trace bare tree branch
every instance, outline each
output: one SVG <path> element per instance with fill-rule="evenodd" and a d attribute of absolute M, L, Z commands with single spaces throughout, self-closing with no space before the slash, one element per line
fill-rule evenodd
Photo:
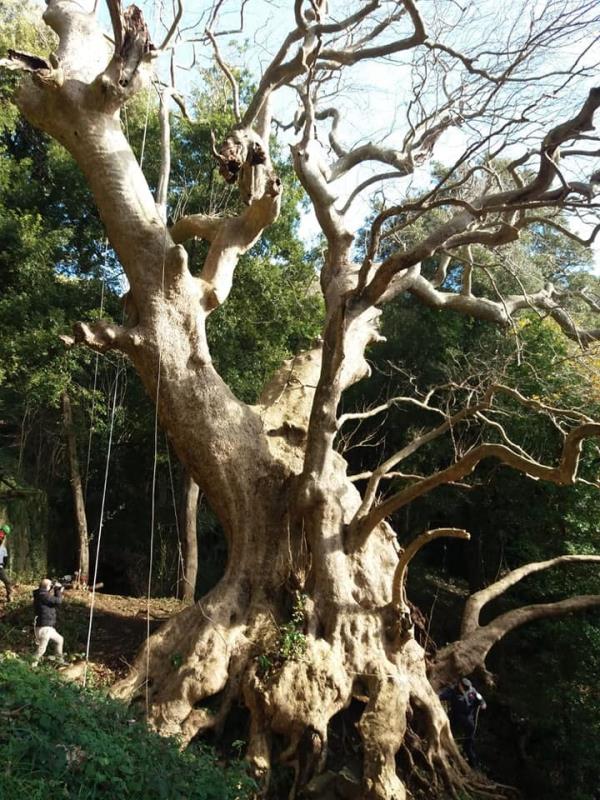
<path fill-rule="evenodd" d="M 398 396 L 392 398 L 385 403 L 362 412 L 351 412 L 341 415 L 338 420 L 338 428 L 341 428 L 347 421 L 358 420 L 363 420 L 379 414 L 397 404 L 404 403 L 416 406 L 425 410 L 440 414 L 445 417 L 443 412 L 433 406 L 429 405 L 426 401 L 424 402 L 412 397 L 404 396 Z"/>
<path fill-rule="evenodd" d="M 351 536 L 356 546 L 361 546 L 372 529 L 387 516 L 413 500 L 450 481 L 460 480 L 470 474 L 482 460 L 492 458 L 535 479 L 542 479 L 561 485 L 569 485 L 575 481 L 582 444 L 586 438 L 600 437 L 600 423 L 583 422 L 566 435 L 558 465 L 554 467 L 545 465 L 505 445 L 488 443 L 476 446 L 450 466 L 396 493 L 372 508 L 380 475 L 385 469 L 375 472 L 351 527 Z M 422 436 L 386 461 L 384 467 L 389 469 L 408 453 L 412 452 L 426 440 L 430 441 L 436 435 L 449 429 L 451 425 L 449 420 L 438 428 Z M 452 425 L 459 420 L 482 410 L 481 406 L 464 409 L 452 418 Z"/>
<path fill-rule="evenodd" d="M 430 680 L 434 688 L 438 689 L 456 682 L 459 677 L 472 673 L 475 669 L 484 669 L 485 660 L 492 647 L 501 641 L 504 636 L 519 627 L 539 619 L 546 619 L 595 608 L 600 607 L 600 595 L 582 595 L 551 603 L 538 604 L 522 607 L 503 614 L 487 625 L 477 629 L 467 637 L 449 645 L 438 652 L 430 670 Z"/>
<path fill-rule="evenodd" d="M 157 49 L 159 51 L 164 51 L 169 47 L 172 40 L 177 33 L 178 27 L 183 15 L 184 8 L 182 0 L 177 0 L 177 9 L 171 25 L 162 43 Z"/>
<path fill-rule="evenodd" d="M 600 595 L 582 595 L 551 603 L 541 603 L 518 608 L 500 615 L 484 626 L 480 626 L 479 619 L 482 608 L 527 576 L 558 565 L 589 563 L 600 563 L 600 555 L 565 555 L 543 561 L 530 563 L 509 572 L 502 578 L 471 596 L 467 601 L 464 611 L 460 639 L 439 650 L 431 667 L 430 678 L 435 688 L 455 682 L 460 676 L 469 674 L 477 669 L 485 670 L 485 660 L 490 650 L 509 632 L 520 626 L 539 619 L 555 617 L 600 606 Z"/>
<path fill-rule="evenodd" d="M 211 243 L 226 220 L 214 216 L 199 214 L 185 216 L 176 221 L 169 231 L 175 243 L 182 243 L 188 240 L 197 237 Z"/>
<path fill-rule="evenodd" d="M 405 594 L 405 580 L 409 563 L 423 546 L 439 538 L 456 538 L 466 540 L 470 540 L 470 535 L 465 529 L 451 528 L 439 528 L 427 531 L 419 535 L 404 548 L 400 555 L 398 563 L 394 575 L 392 591 L 392 605 L 398 608 L 407 605 Z"/>
<path fill-rule="evenodd" d="M 464 638 L 479 627 L 479 620 L 482 608 L 488 603 L 498 597 L 527 576 L 558 565 L 563 565 L 583 563 L 600 563 L 600 555 L 564 555 L 540 562 L 532 562 L 509 572 L 499 580 L 470 596 L 466 602 L 463 614 L 461 629 L 461 638 Z"/>
<path fill-rule="evenodd" d="M 50 54 L 48 59 L 41 58 L 38 56 L 9 48 L 7 52 L 8 58 L 0 59 L 0 66 L 10 70 L 28 72 L 32 73 L 34 77 L 40 84 L 60 88 L 64 81 L 64 74 L 59 61 L 54 54 Z"/>
<path fill-rule="evenodd" d="M 370 47 L 360 47 L 342 50 L 324 48 L 319 55 L 324 62 L 330 62 L 340 65 L 349 66 L 368 59 L 380 58 L 411 49 L 420 44 L 425 43 L 426 35 L 424 24 L 415 3 L 411 0 L 401 0 L 409 15 L 414 27 L 413 33 L 408 37 L 388 43 Z"/>
<path fill-rule="evenodd" d="M 555 162 L 560 145 L 564 142 L 576 138 L 582 133 L 593 128 L 593 116 L 600 103 L 600 88 L 590 90 L 588 97 L 577 114 L 569 120 L 554 127 L 543 140 L 539 168 L 536 176 L 526 185 L 510 191 L 480 196 L 477 200 L 471 202 L 471 208 L 457 213 L 447 222 L 441 225 L 415 247 L 405 253 L 392 255 L 376 268 L 368 286 L 366 277 L 371 270 L 371 261 L 366 259 L 361 269 L 362 278 L 357 288 L 357 300 L 362 303 L 377 303 L 385 293 L 393 277 L 400 271 L 415 265 L 434 254 L 440 248 L 446 249 L 472 243 L 479 243 L 493 246 L 516 240 L 519 231 L 510 225 L 501 224 L 492 232 L 479 228 L 472 231 L 473 223 L 482 219 L 490 208 L 500 205 L 508 210 L 539 199 L 548 193 L 556 173 Z M 561 198 L 562 193 L 552 195 L 555 201 Z"/>
<path fill-rule="evenodd" d="M 182 242 L 195 236 L 210 241 L 211 245 L 200 276 L 203 287 L 202 298 L 202 305 L 205 311 L 209 313 L 224 302 L 228 295 L 232 284 L 234 271 L 240 256 L 248 250 L 257 240 L 265 228 L 276 220 L 279 214 L 281 199 L 281 183 L 278 177 L 272 177 L 267 184 L 266 190 L 263 195 L 255 199 L 239 216 L 228 218 L 216 218 L 203 215 L 193 215 L 182 218 L 175 223 L 170 232 L 174 242 Z"/>
<path fill-rule="evenodd" d="M 231 70 L 223 60 L 218 47 L 216 39 L 211 31 L 207 29 L 206 34 L 210 41 L 213 47 L 216 61 L 227 79 L 232 89 L 233 105 L 233 109 L 234 117 L 237 123 L 241 123 L 241 117 L 239 99 L 239 86 Z"/>

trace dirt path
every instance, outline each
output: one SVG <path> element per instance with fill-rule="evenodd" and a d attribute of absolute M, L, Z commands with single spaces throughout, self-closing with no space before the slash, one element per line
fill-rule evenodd
<path fill-rule="evenodd" d="M 151 631 L 184 607 L 180 601 L 170 598 L 153 598 L 148 605 L 147 599 L 105 594 L 98 591 L 95 596 L 91 633 L 90 664 L 98 681 L 103 684 L 112 683 L 124 673 L 140 645 L 146 637 L 148 614 Z M 4 593 L 0 587 L 0 651 L 11 650 L 23 656 L 34 652 L 32 596 L 34 586 L 22 584 L 16 587 L 11 603 L 7 605 Z M 84 658 L 89 628 L 91 592 L 79 590 L 66 590 L 64 596 L 64 602 L 59 611 L 58 631 L 65 637 L 65 652 L 70 660 L 77 661 Z"/>

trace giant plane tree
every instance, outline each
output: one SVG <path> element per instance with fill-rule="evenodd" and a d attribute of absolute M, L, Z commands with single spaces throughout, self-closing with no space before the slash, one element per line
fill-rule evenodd
<path fill-rule="evenodd" d="M 494 462 L 537 479 L 566 485 L 595 476 L 580 475 L 581 454 L 600 434 L 600 425 L 580 410 L 562 409 L 496 382 L 464 391 L 462 408 L 450 407 L 438 392 L 392 399 L 430 411 L 431 424 L 373 470 L 352 477 L 335 441 L 344 423 L 384 412 L 390 401 L 364 411 L 340 411 L 343 392 L 369 376 L 368 345 L 378 340 L 378 320 L 385 305 L 408 296 L 442 313 L 466 315 L 513 332 L 521 314 L 538 313 L 552 319 L 577 346 L 587 347 L 600 337 L 592 318 L 600 307 L 596 295 L 554 275 L 519 276 L 506 255 L 527 232 L 546 228 L 589 246 L 599 232 L 594 114 L 600 104 L 600 89 L 592 85 L 600 19 L 595 1 L 523 3 L 499 19 L 496 4 L 378 0 L 345 3 L 297 0 L 274 16 L 268 39 L 252 29 L 262 63 L 253 91 L 242 91 L 221 42 L 243 30 L 254 3 L 219 0 L 200 9 L 179 2 L 154 43 L 140 9 L 108 0 L 112 33 L 104 30 L 98 12 L 70 0 L 49 0 L 42 19 L 59 37 L 56 54 L 10 52 L 2 66 L 24 72 L 16 102 L 28 121 L 59 141 L 79 164 L 130 285 L 124 322 L 77 322 L 69 344 L 125 353 L 138 372 L 177 453 L 223 525 L 228 547 L 228 566 L 218 586 L 151 636 L 116 693 L 125 699 L 145 698 L 149 720 L 161 732 L 180 735 L 184 742 L 223 725 L 233 704 L 243 704 L 249 716 L 247 759 L 265 792 L 275 759 L 295 766 L 295 792 L 310 791 L 327 761 L 329 722 L 353 702 L 363 709 L 357 724 L 363 756 L 360 798 L 399 800 L 413 795 L 423 781 L 443 797 L 467 791 L 503 793 L 465 764 L 436 693 L 439 686 L 485 666 L 486 654 L 507 632 L 531 620 L 600 605 L 600 595 L 582 596 L 510 611 L 483 625 L 480 610 L 529 573 L 576 561 L 597 561 L 600 556 L 562 556 L 516 569 L 468 600 L 460 638 L 429 663 L 416 637 L 404 580 L 412 557 L 428 541 L 442 537 L 468 538 L 468 531 L 447 527 L 415 531 L 402 548 L 392 526 L 396 512 L 439 487 L 472 482 L 484 462 Z M 292 164 L 313 208 L 324 242 L 317 269 L 326 310 L 321 338 L 280 367 L 253 406 L 237 399 L 214 368 L 205 330 L 212 312 L 227 301 L 239 260 L 277 220 L 284 186 L 273 168 L 269 146 L 277 125 L 291 141 Z M 212 54 L 231 93 L 235 127 L 212 147 L 223 179 L 238 188 L 242 211 L 229 215 L 189 214 L 167 222 L 164 187 L 168 177 L 168 101 L 174 85 L 153 71 L 161 54 L 183 52 L 188 64 L 192 47 Z M 121 109 L 152 80 L 163 95 L 163 168 L 156 192 L 149 186 L 121 126 Z M 380 138 L 359 126 L 370 123 L 347 95 L 374 66 L 397 89 Z M 556 455 L 547 463 L 514 441 L 503 423 L 506 406 L 552 420 Z M 443 467 L 423 476 L 410 469 L 410 457 L 440 437 L 453 435 L 464 425 L 480 432 Z M 362 246 L 356 246 L 355 209 L 374 190 L 377 194 Z M 204 239 L 207 254 L 199 275 L 189 271 L 186 242 Z"/>

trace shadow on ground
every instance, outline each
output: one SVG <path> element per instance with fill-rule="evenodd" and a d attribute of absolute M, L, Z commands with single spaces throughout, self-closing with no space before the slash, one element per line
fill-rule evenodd
<path fill-rule="evenodd" d="M 163 622 L 185 607 L 181 602 L 170 598 L 146 599 L 104 594 L 97 592 L 94 601 L 91 627 L 89 661 L 98 683 L 111 684 L 124 674 L 147 635 L 148 625 L 152 633 Z M 34 651 L 32 592 L 35 586 L 20 585 L 15 587 L 12 601 L 8 604 L 4 595 L 0 596 L 0 652 L 11 651 L 25 657 Z M 85 657 L 90 621 L 92 593 L 80 590 L 65 591 L 64 601 L 59 610 L 58 630 L 65 638 L 65 654 L 68 660 L 77 661 Z"/>

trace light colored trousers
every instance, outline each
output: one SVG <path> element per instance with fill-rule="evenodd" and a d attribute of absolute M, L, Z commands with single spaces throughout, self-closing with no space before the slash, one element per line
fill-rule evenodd
<path fill-rule="evenodd" d="M 44 627 L 35 628 L 35 636 L 37 644 L 37 647 L 34 659 L 36 663 L 45 653 L 48 646 L 49 642 L 53 642 L 55 646 L 56 655 L 60 657 L 63 653 L 63 647 L 64 639 L 57 631 L 54 627 L 48 626 L 42 626 Z"/>

